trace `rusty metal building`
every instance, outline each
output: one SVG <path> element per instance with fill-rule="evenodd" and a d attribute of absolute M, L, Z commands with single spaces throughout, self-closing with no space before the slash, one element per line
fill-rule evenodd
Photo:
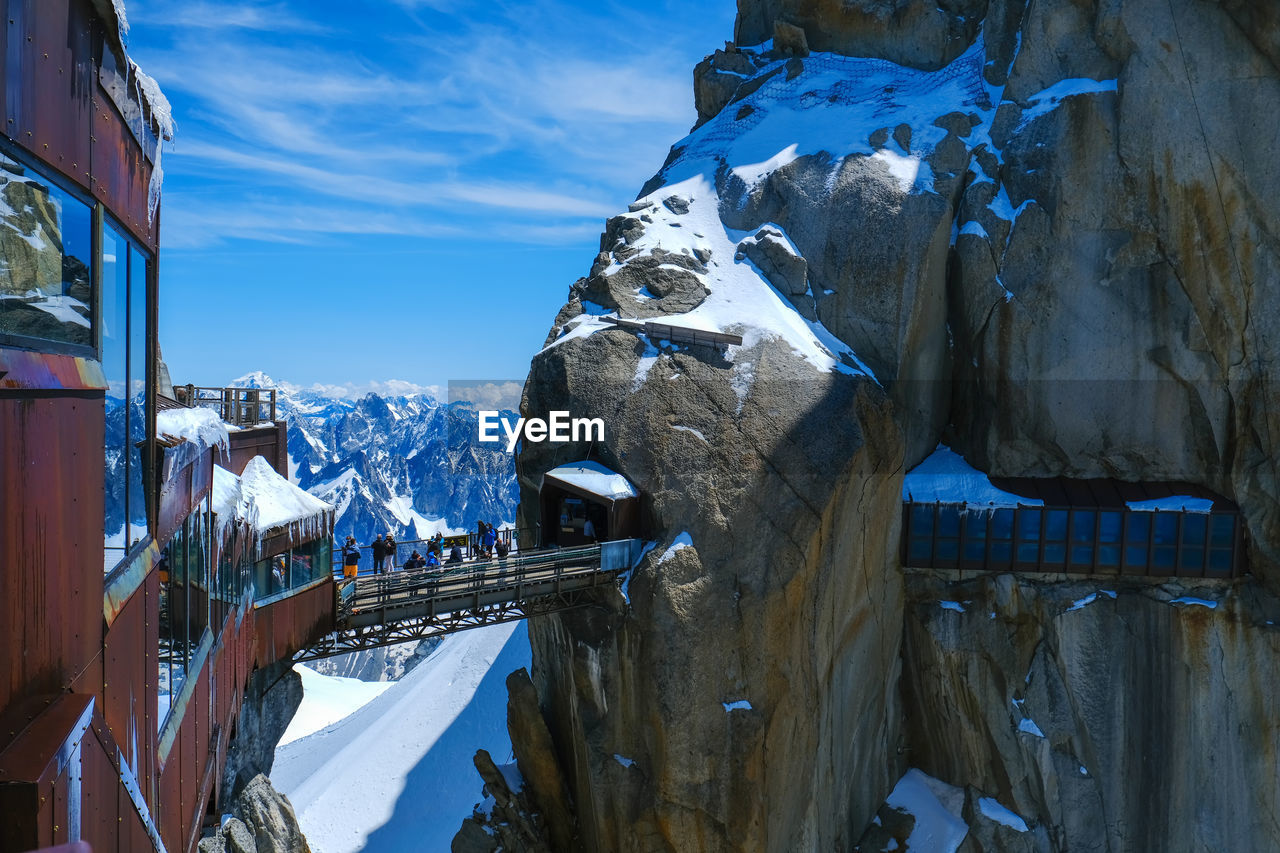
<path fill-rule="evenodd" d="M 327 572 L 256 605 L 252 571 L 225 553 L 210 503 L 216 449 L 156 439 L 160 209 L 152 177 L 166 118 L 137 68 L 129 61 L 111 0 L 0 0 L 0 70 L 0 425 L 0 853 L 84 841 L 95 851 L 193 850 L 214 802 L 248 679 L 255 668 L 288 657 L 333 626 L 333 583 Z M 283 425 L 257 431 L 254 451 L 278 465 L 285 456 Z M 120 439 L 107 413 L 116 395 L 132 402 Z M 108 493 L 120 496 L 124 519 L 104 522 Z"/>

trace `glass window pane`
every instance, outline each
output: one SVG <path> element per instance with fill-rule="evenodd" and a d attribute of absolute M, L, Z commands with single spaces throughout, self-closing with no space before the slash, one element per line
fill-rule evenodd
<path fill-rule="evenodd" d="M 1078 543 L 1093 543 L 1095 534 L 1095 512 L 1087 510 L 1077 510 L 1072 512 L 1073 518 L 1072 541 Z"/>
<path fill-rule="evenodd" d="M 1038 543 L 1026 543 L 1020 542 L 1017 547 L 1017 562 L 1022 563 L 1033 564 L 1037 562 L 1039 547 Z"/>
<path fill-rule="evenodd" d="M 1017 539 L 1023 540 L 1039 541 L 1041 516 L 1041 510 L 1019 509 L 1017 513 Z"/>
<path fill-rule="evenodd" d="M 912 535 L 927 535 L 931 533 L 933 522 L 934 504 L 911 504 L 910 509 L 910 523 Z"/>
<path fill-rule="evenodd" d="M 1210 527 L 1210 545 L 1214 547 L 1230 547 L 1234 544 L 1235 517 L 1230 515 L 1215 515 L 1211 516 Z"/>
<path fill-rule="evenodd" d="M 1122 513 L 1115 511 L 1100 511 L 1098 515 L 1098 541 L 1105 543 L 1116 543 L 1121 540 L 1122 528 Z"/>
<path fill-rule="evenodd" d="M 128 393 L 130 401 L 129 436 L 130 457 L 129 478 L 129 499 L 130 545 L 140 540 L 147 534 L 147 512 L 143 481 L 142 452 L 146 441 L 147 313 L 147 260 L 137 249 L 131 246 L 129 254 L 128 381 Z"/>
<path fill-rule="evenodd" d="M 1128 538 L 1131 543 L 1149 543 L 1151 535 L 1151 512 L 1131 512 L 1127 514 Z"/>
<path fill-rule="evenodd" d="M 958 558 L 958 540 L 954 539 L 938 539 L 936 546 L 936 561 L 943 563 L 954 563 Z"/>
<path fill-rule="evenodd" d="M 0 245 L 0 334 L 8 334 L 91 348 L 95 345 L 92 323 L 91 241 L 92 209 L 5 154 L 0 154 Z"/>
<path fill-rule="evenodd" d="M 1214 549 L 1209 552 L 1208 573 L 1213 576 L 1226 577 L 1230 575 L 1232 566 L 1231 563 L 1232 554 L 1230 550 L 1222 549 Z"/>
<path fill-rule="evenodd" d="M 1012 545 L 1010 541 L 1007 540 L 1003 541 L 993 541 L 991 545 L 990 558 L 991 563 L 1005 565 L 1009 564 L 1012 560 Z"/>
<path fill-rule="evenodd" d="M 979 543 L 986 538 L 988 514 L 981 511 L 969 511 L 964 515 L 965 533 L 966 539 L 970 541 L 979 540 Z"/>
<path fill-rule="evenodd" d="M 971 539 L 966 541 L 964 551 L 964 559 L 969 562 L 981 563 L 984 561 L 985 545 L 985 540 L 979 540 L 975 541 Z"/>
<path fill-rule="evenodd" d="M 913 537 L 909 542 L 908 555 L 908 564 L 915 566 L 926 566 L 931 556 L 932 541 L 928 538 L 917 538 Z"/>
<path fill-rule="evenodd" d="M 954 505 L 941 505 L 938 509 L 938 525 L 937 536 L 942 537 L 955 537 L 959 536 L 960 516 L 960 508 Z"/>
<path fill-rule="evenodd" d="M 997 509 L 991 514 L 990 529 L 990 535 L 992 539 L 1007 540 L 1012 538 L 1013 529 L 1014 509 Z"/>
<path fill-rule="evenodd" d="M 1157 544 L 1176 544 L 1177 524 L 1180 513 L 1168 512 L 1154 512 L 1153 526 L 1154 530 L 1153 541 Z"/>
<path fill-rule="evenodd" d="M 1120 547 L 1115 545 L 1103 545 L 1098 548 L 1097 564 L 1099 567 L 1118 568 L 1120 560 Z"/>
<path fill-rule="evenodd" d="M 1067 528 L 1068 512 L 1064 510 L 1047 510 L 1045 524 L 1045 540 L 1057 542 L 1065 541 L 1067 534 Z"/>
<path fill-rule="evenodd" d="M 1125 548 L 1125 566 L 1132 568 L 1145 569 L 1147 558 L 1147 548 L 1145 544 L 1139 545 L 1135 545 L 1131 544 Z"/>
<path fill-rule="evenodd" d="M 128 289 L 127 244 L 123 237 L 108 225 L 103 228 L 102 265 L 101 343 L 100 360 L 108 386 L 105 398 L 104 536 L 106 545 L 104 567 L 108 572 L 124 557 L 129 539 L 127 527 L 128 443 L 129 431 L 127 397 L 127 323 Z"/>
<path fill-rule="evenodd" d="M 1071 551 L 1071 562 L 1074 567 L 1088 567 L 1092 566 L 1093 560 L 1093 547 L 1090 545 L 1073 545 Z"/>
<path fill-rule="evenodd" d="M 1152 553 L 1152 569 L 1164 573 L 1172 573 L 1174 569 L 1174 565 L 1176 549 L 1172 547 L 1155 547 Z"/>
<path fill-rule="evenodd" d="M 1061 566 L 1065 561 L 1066 554 L 1064 545 L 1060 544 L 1046 544 L 1044 548 L 1044 562 L 1047 567 L 1056 566 Z"/>
<path fill-rule="evenodd" d="M 1181 563 L 1180 570 L 1186 572 L 1202 573 L 1204 566 L 1204 558 L 1205 554 L 1202 546 L 1184 548 L 1182 552 L 1180 558 Z"/>
<path fill-rule="evenodd" d="M 1184 516 L 1182 537 L 1184 546 L 1204 546 L 1206 539 L 1207 516 L 1203 514 L 1189 513 Z"/>

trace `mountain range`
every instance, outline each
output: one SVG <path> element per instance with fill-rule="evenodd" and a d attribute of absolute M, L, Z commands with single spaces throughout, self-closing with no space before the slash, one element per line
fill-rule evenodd
<path fill-rule="evenodd" d="M 447 534 L 474 529 L 477 519 L 502 525 L 513 522 L 518 498 L 513 457 L 496 444 L 478 443 L 475 407 L 467 402 L 445 403 L 427 394 L 391 395 L 367 394 L 354 400 L 273 380 L 259 370 L 233 380 L 228 386 L 277 389 L 277 417 L 287 423 L 290 479 L 300 487 L 336 506 L 335 536 L 340 542 L 349 534 L 365 545 L 378 533 L 392 533 L 398 541 L 427 538 L 439 531 Z"/>

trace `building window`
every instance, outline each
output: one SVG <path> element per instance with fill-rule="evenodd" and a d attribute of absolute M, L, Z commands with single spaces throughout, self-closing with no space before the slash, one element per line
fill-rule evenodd
<path fill-rule="evenodd" d="M 101 362 L 108 386 L 105 404 L 104 569 L 110 571 L 136 544 L 147 536 L 148 527 L 144 449 L 148 435 L 147 400 L 147 309 L 150 258 L 109 221 L 103 226 L 102 259 Z"/>
<path fill-rule="evenodd" d="M 157 715 L 157 731 L 163 729 L 169 713 L 187 678 L 192 660 L 208 625 L 210 600 L 209 580 L 208 537 L 209 526 L 206 511 L 197 511 L 186 519 L 162 554 L 159 566 L 160 583 L 158 671 L 159 711 Z"/>
<path fill-rule="evenodd" d="M 326 538 L 308 543 L 256 563 L 254 569 L 255 599 L 259 600 L 310 584 L 315 581 L 332 576 L 332 542 Z"/>
<path fill-rule="evenodd" d="M 94 348 L 92 273 L 92 208 L 7 152 L 0 150 L 0 339 L 11 344 L 48 350 L 51 342 L 55 349 L 92 356 Z"/>

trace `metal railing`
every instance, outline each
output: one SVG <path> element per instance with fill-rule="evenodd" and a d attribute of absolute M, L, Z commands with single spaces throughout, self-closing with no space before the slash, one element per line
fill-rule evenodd
<path fill-rule="evenodd" d="M 503 542 L 512 554 L 535 550 L 541 547 L 541 527 L 525 528 L 508 527 L 496 530 L 498 541 Z M 470 563 L 476 561 L 483 553 L 480 534 L 470 533 L 443 537 L 441 563 L 447 560 L 449 552 L 456 545 L 462 552 L 464 560 Z M 391 557 L 393 570 L 399 571 L 415 550 L 425 556 L 428 544 L 433 538 L 396 541 L 395 553 Z M 376 574 L 378 567 L 373 564 L 372 544 L 361 544 L 357 546 L 361 553 L 357 573 L 361 576 Z M 343 561 L 342 542 L 335 542 L 333 556 L 333 573 L 340 577 L 343 572 Z"/>
<path fill-rule="evenodd" d="M 223 422 L 239 426 L 252 426 L 262 423 L 273 423 L 277 416 L 277 390 L 271 389 L 196 386 L 190 384 L 183 386 L 174 386 L 176 401 L 189 408 L 204 407 L 217 409 Z"/>
<path fill-rule="evenodd" d="M 511 599 L 523 598 L 528 587 L 548 588 L 554 592 L 565 579 L 614 573 L 622 568 L 602 569 L 602 545 L 594 545 L 577 548 L 550 549 L 507 558 L 477 561 L 438 568 L 405 570 L 387 574 L 369 575 L 338 584 L 339 621 L 359 610 L 415 606 L 427 601 L 443 598 L 465 600 L 482 592 L 492 594 L 509 590 Z M 615 566 L 622 561 L 611 560 Z"/>
<path fill-rule="evenodd" d="M 963 504 L 906 502 L 903 506 L 902 561 L 905 567 L 985 571 L 1003 571 L 1159 577 L 1235 578 L 1244 573 L 1242 529 L 1237 509 L 1209 512 L 1132 510 L 1125 508 L 1055 506 L 986 508 Z"/>

